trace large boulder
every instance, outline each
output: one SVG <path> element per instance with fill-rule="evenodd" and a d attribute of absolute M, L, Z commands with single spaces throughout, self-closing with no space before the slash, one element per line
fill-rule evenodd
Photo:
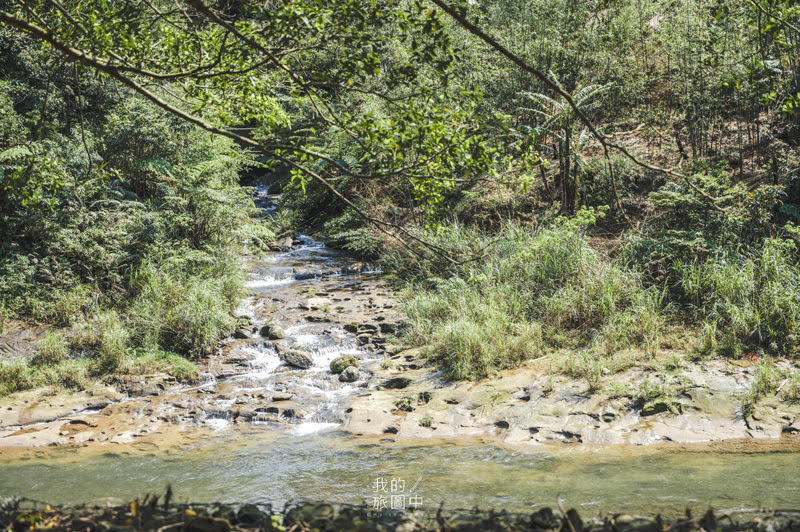
<path fill-rule="evenodd" d="M 310 353 L 306 351 L 298 349 L 290 349 L 280 353 L 281 359 L 288 365 L 303 369 L 307 369 L 313 365 L 313 359 Z"/>
<path fill-rule="evenodd" d="M 338 357 L 331 361 L 330 366 L 330 370 L 335 374 L 341 374 L 346 368 L 351 367 L 357 367 L 358 364 L 356 358 L 350 355 L 344 355 Z"/>
<path fill-rule="evenodd" d="M 285 331 L 281 325 L 275 322 L 268 322 L 260 329 L 260 335 L 270 340 L 277 340 L 285 338 Z"/>

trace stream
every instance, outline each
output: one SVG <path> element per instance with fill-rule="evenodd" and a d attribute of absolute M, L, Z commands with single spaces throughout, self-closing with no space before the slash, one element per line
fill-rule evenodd
<path fill-rule="evenodd" d="M 797 447 L 762 451 L 754 446 L 600 446 L 560 445 L 513 447 L 468 438 L 397 442 L 390 437 L 359 437 L 337 430 L 343 419 L 342 402 L 365 388 L 371 366 L 384 359 L 384 343 L 398 318 L 378 272 L 304 235 L 289 249 L 249 259 L 249 288 L 252 294 L 239 310 L 251 320 L 247 335 L 229 342 L 204 370 L 203 384 L 174 392 L 151 409 L 167 409 L 184 401 L 197 413 L 186 423 L 201 435 L 170 447 L 132 450 L 109 445 L 89 453 L 80 447 L 48 447 L 33 453 L 5 459 L 0 469 L 0 496 L 23 496 L 53 503 L 80 503 L 109 497 L 128 499 L 149 492 L 162 493 L 170 483 L 178 500 L 197 502 L 271 503 L 279 506 L 288 501 L 304 499 L 373 504 L 377 479 L 404 480 L 403 495 L 425 509 L 434 510 L 442 503 L 451 508 L 479 507 L 526 511 L 541 505 L 555 506 L 558 499 L 586 514 L 601 511 L 681 516 L 688 506 L 700 514 L 710 505 L 719 510 L 742 506 L 795 508 L 800 500 Z M 331 359 L 350 354 L 359 360 L 359 378 L 353 382 L 342 382 L 328 370 Z M 314 362 L 307 370 L 289 366 L 279 355 L 279 349 L 302 349 L 311 354 Z M 280 320 L 287 336 L 278 343 L 265 341 L 257 332 L 269 320 Z M 371 320 L 377 333 L 367 337 L 345 327 L 349 322 Z M 267 215 L 275 209 L 267 188 L 259 188 L 255 198 Z M 259 401 L 277 405 L 276 393 L 287 396 L 278 407 L 259 408 Z"/>

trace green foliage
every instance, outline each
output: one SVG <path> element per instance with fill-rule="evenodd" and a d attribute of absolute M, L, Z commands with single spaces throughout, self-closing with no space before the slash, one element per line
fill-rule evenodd
<path fill-rule="evenodd" d="M 677 262 L 673 266 L 676 276 L 680 281 L 685 303 L 690 306 L 696 316 L 716 324 L 720 352 L 733 356 L 742 354 L 745 349 L 765 349 L 776 354 L 791 355 L 797 353 L 798 347 L 796 336 L 800 328 L 800 275 L 793 257 L 796 247 L 793 242 L 779 239 L 767 239 L 760 253 L 736 260 L 732 258 L 689 263 Z"/>
<path fill-rule="evenodd" d="M 92 362 L 86 359 L 65 359 L 60 362 L 51 364 L 29 363 L 22 358 L 11 361 L 0 361 L 0 397 L 28 389 L 47 386 L 56 389 L 66 388 L 71 389 L 81 389 L 87 387 L 91 381 L 92 369 Z"/>
<path fill-rule="evenodd" d="M 6 392 L 41 385 L 79 387 L 104 374 L 137 371 L 167 371 L 187 380 L 197 375 L 195 365 L 179 356 L 197 357 L 207 353 L 232 328 L 232 313 L 243 293 L 243 277 L 237 255 L 243 242 L 270 241 L 275 237 L 266 227 L 250 223 L 256 213 L 248 189 L 238 185 L 239 172 L 253 163 L 251 157 L 228 139 L 203 132 L 97 78 L 70 71 L 67 77 L 50 65 L 46 54 L 22 40 L 12 41 L 0 59 L 17 82 L 0 84 L 0 155 L 0 286 L 4 316 L 73 329 L 45 337 L 30 364 L 15 362 L 4 369 Z M 13 102 L 36 102 L 25 107 Z M 3 29 L 0 39 L 10 39 Z"/>
<path fill-rule="evenodd" d="M 750 191 L 742 183 L 732 184 L 724 164 L 693 174 L 691 179 L 697 190 L 684 181 L 669 183 L 650 194 L 651 201 L 659 215 L 650 219 L 640 232 L 632 234 L 622 247 L 622 255 L 624 259 L 640 267 L 664 266 L 663 261 L 704 259 L 742 253 L 748 244 L 769 234 L 771 214 L 779 203 L 782 192 L 780 188 L 768 184 Z M 717 202 L 710 201 L 707 197 L 720 198 Z"/>
<path fill-rule="evenodd" d="M 781 372 L 771 359 L 762 359 L 754 366 L 754 374 L 747 390 L 742 397 L 741 402 L 743 416 L 747 419 L 753 416 L 758 401 L 763 398 L 776 392 L 780 382 L 781 376 Z"/>
<path fill-rule="evenodd" d="M 35 356 L 31 359 L 30 363 L 35 366 L 55 366 L 67 359 L 69 352 L 69 347 L 65 333 L 52 333 L 48 331 L 45 337 L 39 342 L 38 351 Z"/>
<path fill-rule="evenodd" d="M 419 421 L 419 426 L 424 427 L 430 427 L 432 424 L 432 420 L 433 422 L 432 416 L 429 414 L 424 415 Z"/>
<path fill-rule="evenodd" d="M 325 222 L 322 234 L 328 244 L 348 250 L 363 258 L 372 259 L 377 258 L 382 250 L 382 242 L 378 239 L 370 228 L 362 226 L 362 220 L 351 210 L 346 210 L 343 214 Z"/>
<path fill-rule="evenodd" d="M 452 277 L 446 280 L 435 278 L 427 280 L 436 287 L 428 293 L 412 288 L 404 306 L 410 319 L 412 340 L 431 345 L 429 356 L 441 364 L 446 377 L 456 379 L 485 377 L 498 369 L 516 366 L 525 359 L 541 353 L 546 346 L 560 347 L 553 333 L 543 334 L 544 329 L 562 331 L 570 338 L 573 346 L 605 345 L 609 356 L 621 348 L 655 342 L 659 334 L 662 310 L 658 293 L 643 288 L 634 274 L 616 265 L 589 245 L 583 229 L 596 221 L 597 213 L 585 209 L 572 219 L 560 218 L 548 227 L 536 230 L 508 224 L 502 233 L 493 238 L 457 226 L 442 232 L 437 244 L 451 250 L 458 248 L 468 250 L 479 259 L 452 266 Z M 585 371 L 591 386 L 597 386 L 596 367 Z M 421 266 L 420 271 L 429 271 L 426 260 L 409 258 Z M 581 364 L 588 368 L 594 360 L 586 358 Z M 397 255 L 394 264 L 402 265 Z"/>
<path fill-rule="evenodd" d="M 193 358 L 208 355 L 219 339 L 230 332 L 234 326 L 232 314 L 243 294 L 243 276 L 236 258 L 229 255 L 210 256 L 204 253 L 197 252 L 184 255 L 176 255 L 158 267 L 154 262 L 144 263 L 132 277 L 131 284 L 137 294 L 129 311 L 129 319 L 132 336 L 137 345 L 153 350 L 160 348 Z"/>

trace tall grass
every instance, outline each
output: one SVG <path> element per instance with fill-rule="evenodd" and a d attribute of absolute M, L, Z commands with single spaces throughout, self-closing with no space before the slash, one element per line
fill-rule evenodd
<path fill-rule="evenodd" d="M 131 334 L 136 345 L 152 350 L 163 350 L 194 358 L 209 354 L 216 343 L 232 329 L 234 324 L 232 314 L 244 292 L 243 275 L 236 257 L 226 254 L 213 257 L 198 256 L 198 262 L 193 262 L 190 257 L 175 258 L 161 265 L 151 262 L 146 263 L 133 275 L 132 283 L 138 293 L 129 311 L 128 318 Z"/>
<path fill-rule="evenodd" d="M 454 379 L 483 378 L 500 369 L 514 366 L 566 341 L 574 348 L 604 346 L 601 350 L 609 355 L 629 345 L 656 344 L 661 322 L 661 296 L 656 290 L 643 288 L 636 275 L 621 268 L 590 246 L 584 228 L 595 221 L 593 211 L 582 211 L 575 219 L 559 219 L 546 228 L 534 229 L 509 223 L 494 239 L 476 230 L 454 225 L 437 243 L 476 259 L 449 267 L 451 276 L 445 280 L 435 278 L 426 280 L 434 288 L 427 293 L 419 288 L 426 283 L 420 280 L 404 297 L 405 307 L 411 323 L 411 338 L 418 343 L 428 345 L 431 358 L 442 366 L 445 377 Z M 413 259 L 424 265 L 427 258 Z"/>
<path fill-rule="evenodd" d="M 740 355 L 747 349 L 765 349 L 776 354 L 790 355 L 797 354 L 799 345 L 797 336 L 800 331 L 800 272 L 790 258 L 795 246 L 790 242 L 774 238 L 766 240 L 760 252 L 740 259 L 726 258 L 701 262 L 676 262 L 673 267 L 675 276 L 680 284 L 688 311 L 708 322 L 706 335 L 714 335 L 704 341 L 708 344 L 715 344 L 719 352 L 729 355 Z"/>

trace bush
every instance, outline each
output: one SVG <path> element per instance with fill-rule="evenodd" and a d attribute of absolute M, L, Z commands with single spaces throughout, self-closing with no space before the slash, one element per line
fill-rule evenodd
<path fill-rule="evenodd" d="M 125 360 L 118 369 L 118 372 L 122 374 L 145 374 L 159 372 L 165 372 L 175 377 L 180 381 L 184 382 L 197 380 L 198 370 L 196 364 L 177 354 L 163 351 L 149 351 L 137 349 L 134 354 Z"/>
<path fill-rule="evenodd" d="M 216 257 L 198 257 L 200 261 L 192 262 L 191 256 L 169 261 L 164 268 L 158 269 L 154 263 L 145 263 L 132 279 L 138 294 L 129 312 L 129 324 L 136 345 L 152 350 L 162 349 L 193 358 L 209 354 L 218 341 L 232 330 L 234 323 L 232 315 L 244 290 L 243 276 L 237 260 L 228 254 Z"/>

